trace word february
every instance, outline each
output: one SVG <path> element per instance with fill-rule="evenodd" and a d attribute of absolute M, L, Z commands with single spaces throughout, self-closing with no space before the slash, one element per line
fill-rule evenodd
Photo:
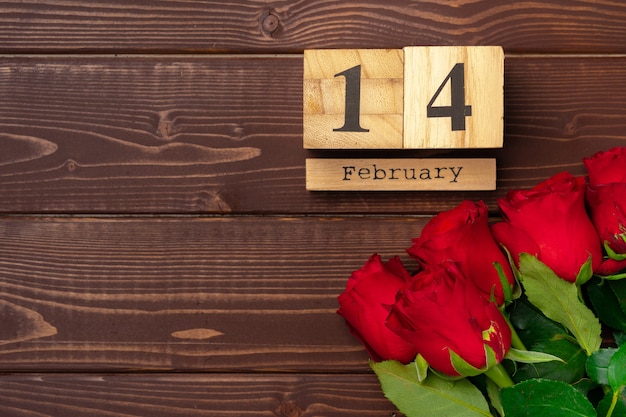
<path fill-rule="evenodd" d="M 306 159 L 306 184 L 307 190 L 316 191 L 399 191 L 422 190 L 494 190 L 496 186 L 496 168 L 495 159 L 417 159 L 413 158 L 385 159 L 315 159 Z"/>
<path fill-rule="evenodd" d="M 452 178 L 449 182 L 458 182 L 458 178 L 463 168 L 462 166 L 456 167 L 434 167 L 433 169 L 427 168 L 406 168 L 408 167 L 400 168 L 395 167 L 387 169 L 379 168 L 375 163 L 370 167 L 343 166 L 344 172 L 344 181 L 349 181 L 354 179 L 354 173 L 361 180 L 373 179 L 374 181 L 383 180 L 399 180 L 403 179 L 408 181 L 415 180 L 430 180 L 447 179 L 446 171 L 449 170 L 452 174 Z"/>

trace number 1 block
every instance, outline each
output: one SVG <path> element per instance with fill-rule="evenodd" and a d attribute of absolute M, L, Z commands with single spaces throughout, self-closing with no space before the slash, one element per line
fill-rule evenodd
<path fill-rule="evenodd" d="M 417 149 L 452 148 L 498 148 L 503 146 L 503 124 L 504 106 L 503 95 L 504 73 L 504 54 L 501 47 L 481 46 L 477 47 L 404 47 L 404 148 Z"/>
<path fill-rule="evenodd" d="M 303 148 L 344 149 L 399 149 L 403 148 L 404 72 L 403 51 L 399 49 L 346 49 L 342 50 L 305 50 L 304 55 L 303 100 Z"/>

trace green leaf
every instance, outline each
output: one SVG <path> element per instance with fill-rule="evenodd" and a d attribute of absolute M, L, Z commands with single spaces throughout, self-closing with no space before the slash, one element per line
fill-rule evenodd
<path fill-rule="evenodd" d="M 607 371 L 608 383 L 614 391 L 618 392 L 622 390 L 626 384 L 626 347 L 622 345 L 612 356 L 609 363 Z"/>
<path fill-rule="evenodd" d="M 611 289 L 615 295 L 622 310 L 626 315 L 626 279 L 619 280 L 614 280 L 608 282 Z"/>
<path fill-rule="evenodd" d="M 501 403 L 500 396 L 500 387 L 494 382 L 488 378 L 486 380 L 486 388 L 487 394 L 492 406 L 499 414 L 499 415 L 504 416 L 504 411 Z"/>
<path fill-rule="evenodd" d="M 439 377 L 434 373 L 430 373 L 424 382 L 418 383 L 415 364 L 404 365 L 395 361 L 384 361 L 382 362 L 371 362 L 370 365 L 378 377 L 386 397 L 404 414 L 408 417 L 430 417 L 453 416 L 476 417 L 492 417 L 487 401 L 479 389 L 472 384 L 466 379 L 452 381 Z"/>
<path fill-rule="evenodd" d="M 492 348 L 485 344 L 484 347 L 485 353 L 486 363 L 485 367 L 481 368 L 477 368 L 473 366 L 466 361 L 453 351 L 449 349 L 450 359 L 452 364 L 455 370 L 461 375 L 465 377 L 471 376 L 475 376 L 483 373 L 489 368 L 497 364 L 498 363 L 495 352 Z"/>
<path fill-rule="evenodd" d="M 594 389 L 598 386 L 595 382 L 588 378 L 582 378 L 580 379 L 574 383 L 570 383 L 571 387 L 572 386 L 584 395 L 586 396 Z M 593 403 L 595 402 L 591 401 L 593 405 Z"/>
<path fill-rule="evenodd" d="M 554 340 L 558 335 L 566 335 L 568 332 L 564 327 L 546 317 L 524 297 L 515 301 L 510 310 L 510 320 L 525 345 L 530 347 L 539 342 Z"/>
<path fill-rule="evenodd" d="M 578 273 L 575 281 L 576 285 L 581 286 L 592 278 L 593 274 L 592 263 L 592 257 L 590 256 L 586 262 L 582 265 Z"/>
<path fill-rule="evenodd" d="M 559 357 L 548 353 L 536 351 L 523 350 L 519 350 L 514 348 L 510 348 L 506 354 L 504 358 L 511 360 L 522 363 L 530 364 L 535 363 L 543 363 L 553 361 L 557 361 L 565 363 L 565 361 Z"/>
<path fill-rule="evenodd" d="M 584 287 L 592 307 L 602 323 L 612 328 L 624 331 L 626 331 L 626 315 L 613 287 L 614 285 L 619 292 L 621 289 L 619 284 L 613 282 L 595 278 L 588 282 Z"/>
<path fill-rule="evenodd" d="M 521 280 L 526 294 L 530 302 L 534 305 L 547 317 L 565 326 L 574 336 L 578 342 L 588 355 L 598 350 L 601 344 L 601 327 L 599 321 L 584 303 L 580 300 L 577 286 L 560 278 L 548 267 L 536 258 L 526 253 L 521 253 L 520 261 Z"/>
<path fill-rule="evenodd" d="M 536 343 L 531 346 L 532 350 L 548 353 L 557 356 L 563 360 L 563 362 L 554 361 L 550 362 L 534 364 L 525 364 L 520 366 L 514 376 L 515 381 L 521 381 L 534 378 L 544 378 L 562 381 L 568 383 L 573 383 L 580 380 L 584 375 L 587 356 L 578 344 L 573 342 L 568 338 L 557 338 L 553 340 L 542 341 Z"/>
<path fill-rule="evenodd" d="M 429 364 L 421 354 L 416 355 L 415 363 L 418 380 L 419 382 L 423 382 L 426 378 L 428 374 Z"/>
<path fill-rule="evenodd" d="M 604 241 L 604 248 L 609 258 L 619 261 L 626 259 L 626 254 L 617 254 L 610 246 L 610 245 L 609 241 Z M 622 235 L 622 239 L 624 240 L 624 235 Z"/>
<path fill-rule="evenodd" d="M 586 371 L 591 380 L 599 384 L 608 385 L 608 369 L 610 360 L 617 350 L 617 349 L 608 348 L 606 349 L 601 349 L 588 357 L 586 364 Z"/>
<path fill-rule="evenodd" d="M 504 299 L 504 303 L 508 304 L 512 301 L 520 295 L 518 294 L 514 294 L 514 288 L 509 282 L 507 277 L 501 264 L 495 261 L 494 266 L 496 270 L 503 290 Z"/>
<path fill-rule="evenodd" d="M 512 387 L 503 389 L 501 393 L 501 400 L 506 417 L 596 417 L 596 412 L 592 404 L 577 390 L 565 382 L 542 379 L 533 379 L 518 384 Z"/>

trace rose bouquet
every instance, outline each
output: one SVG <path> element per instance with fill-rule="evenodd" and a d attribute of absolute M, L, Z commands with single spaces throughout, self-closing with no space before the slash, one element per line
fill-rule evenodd
<path fill-rule="evenodd" d="M 398 256 L 385 262 L 376 253 L 348 279 L 345 291 L 339 296 L 339 314 L 344 317 L 351 332 L 362 342 L 371 357 L 370 366 L 377 375 L 386 396 L 407 416 L 605 417 L 626 417 L 626 194 L 626 148 L 616 148 L 584 159 L 588 177 L 576 177 L 564 171 L 530 189 L 512 191 L 498 201 L 503 220 L 490 224 L 485 203 L 465 201 L 452 210 L 440 213 L 431 219 L 406 252 L 418 263 L 417 271 L 409 273 Z"/>

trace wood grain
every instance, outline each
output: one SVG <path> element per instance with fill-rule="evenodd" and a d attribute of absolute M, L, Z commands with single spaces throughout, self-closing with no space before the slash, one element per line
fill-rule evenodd
<path fill-rule="evenodd" d="M 360 372 L 368 370 L 367 355 L 336 313 L 338 295 L 343 291 L 351 272 L 361 267 L 373 252 L 386 259 L 399 254 L 409 269 L 416 268 L 405 252 L 428 218 L 346 217 L 342 218 L 250 217 L 149 219 L 91 218 L 0 218 L 0 317 L 0 368 L 4 371 L 184 370 L 205 371 L 269 371 Z"/>
<path fill-rule="evenodd" d="M 496 192 L 422 193 L 381 193 L 353 192 L 310 193 L 305 190 L 305 158 L 338 155 L 302 149 L 302 57 L 243 57 L 233 55 L 214 57 L 0 57 L 0 183 L 0 213 L 238 213 L 431 213 L 455 206 L 463 199 L 484 199 L 494 211 L 496 199 L 512 188 L 526 188 L 564 169 L 583 175 L 582 157 L 626 142 L 626 57 L 507 57 L 505 61 L 505 106 L 504 147 L 498 150 L 367 152 L 350 153 L 349 157 L 431 157 L 450 158 L 480 157 L 497 158 L 498 180 Z"/>
<path fill-rule="evenodd" d="M 77 416 L 109 417 L 114 415 L 129 417 L 154 417 L 175 415 L 229 417 L 237 415 L 288 417 L 351 416 L 391 417 L 400 415 L 389 401 L 384 398 L 375 375 L 309 375 L 293 374 L 271 375 L 227 374 L 142 374 L 126 375 L 35 374 L 31 375 L 0 375 L 0 413 L 4 416 L 70 417 Z"/>
<path fill-rule="evenodd" d="M 304 49 L 337 48 L 399 48 L 409 45 L 501 45 L 509 52 L 557 52 L 626 53 L 626 4 L 615 1 L 578 0 L 574 2 L 563 0 L 503 2 L 496 0 L 460 0 L 448 2 L 390 0 L 384 2 L 362 1 L 280 1 L 260 0 L 243 2 L 214 0 L 198 2 L 175 0 L 122 2 L 38 0 L 24 1 L 11 0 L 0 3 L 0 53 L 69 52 L 153 53 L 158 52 L 300 52 Z"/>

